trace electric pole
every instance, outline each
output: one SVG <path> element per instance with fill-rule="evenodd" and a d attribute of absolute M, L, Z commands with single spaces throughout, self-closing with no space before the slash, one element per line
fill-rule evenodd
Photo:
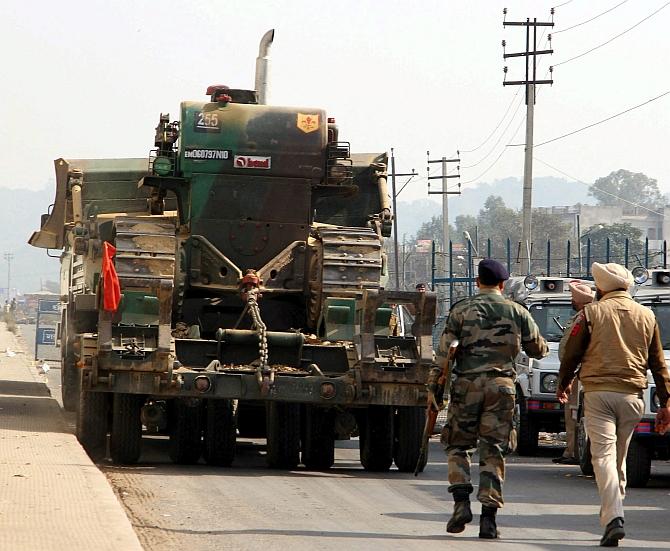
<path fill-rule="evenodd" d="M 447 173 L 447 163 L 460 162 L 460 158 L 448 159 L 444 156 L 440 159 L 434 160 L 430 160 L 430 152 L 427 151 L 427 164 L 441 163 L 441 176 L 429 176 L 429 168 L 427 166 L 428 194 L 442 195 L 443 237 L 443 244 L 444 252 L 448 254 L 449 244 L 449 228 L 448 205 L 448 195 L 460 195 L 460 181 L 458 184 L 458 191 L 448 191 L 447 181 L 452 178 L 460 178 L 460 173 L 449 175 Z M 430 180 L 440 179 L 442 182 L 442 191 L 430 191 Z"/>
<path fill-rule="evenodd" d="M 11 271 L 11 263 L 14 257 L 14 253 L 4 253 L 4 258 L 7 262 L 8 263 L 7 270 L 7 300 L 9 303 L 10 299 L 10 293 Z"/>
<path fill-rule="evenodd" d="M 531 22 L 529 17 L 525 21 L 503 21 L 503 26 L 521 26 L 526 28 L 526 48 L 525 52 L 505 53 L 506 41 L 502 42 L 504 59 L 515 57 L 525 57 L 525 80 L 517 81 L 506 81 L 507 67 L 504 67 L 505 80 L 502 85 L 525 85 L 525 101 L 527 106 L 523 193 L 522 212 L 522 236 L 521 240 L 522 258 L 527 259 L 527 272 L 530 273 L 531 265 L 532 225 L 532 168 L 534 113 L 534 107 L 536 99 L 535 88 L 536 84 L 553 84 L 553 79 L 542 79 L 538 80 L 536 72 L 538 55 L 547 54 L 553 54 L 553 49 L 537 50 L 537 27 L 553 27 L 553 7 L 551 11 L 552 17 L 552 22 L 538 22 L 536 17 Z M 506 7 L 502 12 L 505 17 L 507 12 Z M 532 28 L 532 50 L 531 47 L 531 26 Z M 549 43 L 552 35 L 549 35 Z"/>
<path fill-rule="evenodd" d="M 394 257 L 395 279 L 395 286 L 396 290 L 400 290 L 399 263 L 398 227 L 398 215 L 396 198 L 409 182 L 417 174 L 413 168 L 411 173 L 396 173 L 395 168 L 395 163 L 394 148 L 391 148 L 391 170 L 392 192 L 393 219 L 394 239 Z M 409 176 L 410 178 L 403 186 L 400 191 L 396 192 L 396 177 L 405 177 Z"/>

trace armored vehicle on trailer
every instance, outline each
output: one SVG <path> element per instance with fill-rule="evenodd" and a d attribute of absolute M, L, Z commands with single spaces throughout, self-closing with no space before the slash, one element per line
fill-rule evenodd
<path fill-rule="evenodd" d="M 268 464 L 273 467 L 292 468 L 302 461 L 308 468 L 328 468 L 334 463 L 334 440 L 359 433 L 361 463 L 368 470 L 387 470 L 394 461 L 399 470 L 412 471 L 419 454 L 426 396 L 425 381 L 433 360 L 431 337 L 436 301 L 434 293 L 386 291 L 387 266 L 381 243 L 390 233 L 393 219 L 386 185 L 386 154 L 351 154 L 349 144 L 339 139 L 337 125 L 322 109 L 260 105 L 255 91 L 210 86 L 206 102 L 183 101 L 178 122 L 161 114 L 150 159 L 56 160 L 56 196 L 53 209 L 30 239 L 32 246 L 61 250 L 63 391 L 67 408 L 78 408 L 77 436 L 92 457 L 103 455 L 109 434 L 112 460 L 131 464 L 140 457 L 142 431 L 170 434 L 170 458 L 179 463 L 205 462 L 229 466 L 234 458 L 236 435 L 266 435 Z M 410 336 L 389 334 L 392 305 L 411 304 L 416 316 Z"/>
<path fill-rule="evenodd" d="M 670 433 L 661 436 L 654 431 L 656 411 L 660 405 L 656 392 L 656 387 L 651 373 L 647 371 L 648 387 L 642 392 L 645 406 L 643 417 L 636 427 L 629 445 L 626 469 L 628 487 L 645 487 L 650 477 L 652 459 L 670 460 Z M 635 284 L 630 293 L 636 301 L 648 307 L 654 312 L 660 330 L 666 361 L 670 360 L 670 269 L 647 269 L 639 267 L 633 270 Z M 588 437 L 583 417 L 583 411 L 580 407 L 578 426 L 578 451 L 582 473 L 589 475 L 593 474 Z"/>
<path fill-rule="evenodd" d="M 558 357 L 558 347 L 563 334 L 563 329 L 575 312 L 572 307 L 569 283 L 575 278 L 545 277 L 526 276 L 509 278 L 505 288 L 505 295 L 509 298 L 525 305 L 528 309 L 548 343 L 550 352 L 546 358 L 539 360 L 529 359 L 522 351 L 516 359 L 517 375 L 518 452 L 522 455 L 534 455 L 537 451 L 540 431 L 555 433 L 563 431 L 565 427 L 562 405 L 557 401 L 556 394 L 560 364 Z"/>

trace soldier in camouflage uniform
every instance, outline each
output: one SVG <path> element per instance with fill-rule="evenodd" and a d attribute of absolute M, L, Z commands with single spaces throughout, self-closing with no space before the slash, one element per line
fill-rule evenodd
<path fill-rule="evenodd" d="M 515 369 L 514 360 L 522 348 L 528 356 L 540 359 L 548 354 L 548 346 L 531 316 L 524 307 L 502 297 L 503 282 L 510 277 L 503 265 L 492 259 L 485 259 L 479 262 L 477 284 L 480 294 L 463 300 L 452 307 L 442 336 L 438 353 L 438 364 L 444 365 L 449 344 L 454 340 L 461 342 L 456 355 L 447 422 L 442 434 L 442 439 L 448 459 L 449 492 L 454 495 L 454 512 L 446 527 L 449 533 L 461 533 L 472 519 L 469 497 L 473 490 L 470 473 L 470 462 L 473 450 L 479 442 L 480 472 L 478 498 L 482 505 L 479 538 L 491 539 L 499 537 L 495 519 L 497 509 L 503 506 L 502 489 L 505 469 L 504 456 L 510 449 L 513 432 L 513 418 L 515 403 Z"/>

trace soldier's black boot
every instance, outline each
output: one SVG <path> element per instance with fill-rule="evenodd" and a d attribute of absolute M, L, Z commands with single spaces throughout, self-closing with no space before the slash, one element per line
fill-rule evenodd
<path fill-rule="evenodd" d="M 464 531 L 466 524 L 472 521 L 473 517 L 470 504 L 469 496 L 469 492 L 465 491 L 454 491 L 454 510 L 452 516 L 449 520 L 447 526 L 447 533 L 460 533 Z"/>
<path fill-rule="evenodd" d="M 499 537 L 499 533 L 497 529 L 496 518 L 497 508 L 494 507 L 482 506 L 482 511 L 480 519 L 480 527 L 479 538 L 486 539 L 495 539 Z"/>

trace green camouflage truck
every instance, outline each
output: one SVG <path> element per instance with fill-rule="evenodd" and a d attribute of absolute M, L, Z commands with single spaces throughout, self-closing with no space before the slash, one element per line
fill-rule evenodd
<path fill-rule="evenodd" d="M 77 409 L 77 436 L 92 458 L 104 456 L 108 439 L 113 462 L 132 463 L 139 459 L 143 433 L 169 434 L 171 459 L 178 463 L 195 463 L 202 457 L 208 464 L 228 466 L 234 460 L 236 436 L 266 436 L 268 465 L 278 468 L 293 468 L 299 463 L 316 470 L 333 465 L 335 439 L 360 435 L 360 460 L 367 470 L 413 470 L 418 456 L 424 422 L 427 374 L 434 360 L 431 338 L 437 301 L 433 293 L 386 291 L 387 267 L 382 245 L 393 224 L 386 178 L 387 154 L 351 154 L 349 143 L 339 140 L 337 125 L 321 108 L 260 105 L 256 91 L 211 86 L 207 102 L 183 101 L 178 122 L 161 114 L 149 159 L 56 160 L 56 195 L 53 207 L 29 242 L 37 247 L 61 251 L 62 313 L 59 335 L 62 348 L 62 383 L 65 408 Z M 393 334 L 391 318 L 403 303 L 416 313 L 411 335 Z"/>

